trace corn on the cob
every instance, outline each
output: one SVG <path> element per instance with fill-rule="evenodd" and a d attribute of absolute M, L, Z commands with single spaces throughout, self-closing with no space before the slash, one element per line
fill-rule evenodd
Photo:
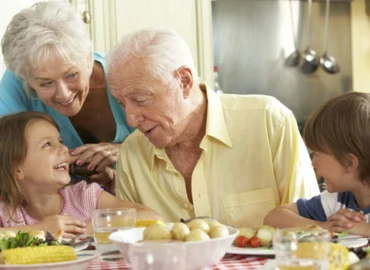
<path fill-rule="evenodd" d="M 138 219 L 136 222 L 136 227 L 147 227 L 152 224 L 164 224 L 164 222 L 160 220 L 143 219 Z"/>
<path fill-rule="evenodd" d="M 67 246 L 35 246 L 33 247 L 25 247 L 10 249 L 5 250 L 0 253 L 0 263 L 5 264 L 31 264 L 46 263 L 66 261 L 76 260 L 77 256 L 75 251 L 73 247 Z"/>

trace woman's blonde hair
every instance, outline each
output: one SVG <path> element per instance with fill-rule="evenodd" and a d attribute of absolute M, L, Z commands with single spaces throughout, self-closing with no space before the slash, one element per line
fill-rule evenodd
<path fill-rule="evenodd" d="M 350 92 L 334 98 L 326 102 L 322 105 L 310 116 L 305 125 L 303 135 L 307 147 L 314 151 L 319 151 L 331 154 L 344 166 L 348 154 L 353 154 L 358 158 L 359 164 L 358 168 L 360 179 L 363 181 L 370 176 L 370 93 Z"/>
<path fill-rule="evenodd" d="M 46 61 L 52 59 L 56 59 L 61 61 L 75 64 L 81 61 L 91 61 L 91 70 L 88 71 L 90 75 L 92 71 L 93 53 L 93 45 L 88 32 L 81 15 L 70 6 L 64 3 L 58 2 L 38 2 L 31 7 L 22 10 L 13 17 L 6 30 L 1 42 L 5 65 L 24 81 L 24 87 L 30 96 L 34 96 L 35 92 L 30 87 L 28 83 L 29 75 L 35 68 L 44 66 Z"/>
<path fill-rule="evenodd" d="M 16 168 L 26 159 L 28 143 L 27 145 L 26 130 L 32 121 L 42 120 L 50 123 L 59 130 L 57 123 L 48 115 L 42 112 L 30 111 L 25 111 L 7 115 L 0 118 L 0 173 L 1 177 L 0 184 L 0 200 L 9 206 L 9 215 L 12 217 L 17 207 L 25 203 L 26 195 L 19 184 L 17 179 L 15 177 Z"/>

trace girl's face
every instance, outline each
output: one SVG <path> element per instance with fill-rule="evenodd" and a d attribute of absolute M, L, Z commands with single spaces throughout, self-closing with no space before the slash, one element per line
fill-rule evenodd
<path fill-rule="evenodd" d="M 30 76 L 28 83 L 35 91 L 44 104 L 54 109 L 63 115 L 68 117 L 76 115 L 81 109 L 85 101 L 89 91 L 89 79 L 90 75 L 89 71 L 90 63 L 89 61 L 84 61 L 76 66 L 69 63 L 64 63 L 55 59 L 50 61 L 49 61 L 42 67 L 35 69 Z"/>
<path fill-rule="evenodd" d="M 28 146 L 25 160 L 17 167 L 16 176 L 25 190 L 32 190 L 36 188 L 45 190 L 49 189 L 54 191 L 67 184 L 70 182 L 70 177 L 68 172 L 69 162 L 69 158 L 68 148 L 62 144 L 61 138 L 57 128 L 45 120 L 38 119 L 30 122 L 26 129 L 25 136 Z"/>
<path fill-rule="evenodd" d="M 312 160 L 312 166 L 316 169 L 318 174 L 324 178 L 325 180 L 326 187 L 329 192 L 339 192 L 352 191 L 357 188 L 359 183 L 357 171 L 344 166 L 336 159 L 333 155 L 318 151 L 315 151 Z"/>

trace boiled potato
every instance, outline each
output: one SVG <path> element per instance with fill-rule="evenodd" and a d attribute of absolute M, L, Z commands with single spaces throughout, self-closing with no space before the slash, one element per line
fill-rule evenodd
<path fill-rule="evenodd" d="M 211 230 L 214 226 L 215 227 L 220 225 L 220 223 L 218 221 L 214 220 L 207 220 L 207 222 Z"/>
<path fill-rule="evenodd" d="M 273 238 L 273 233 L 271 229 L 261 226 L 263 227 L 259 228 L 256 234 L 256 235 L 260 240 L 261 246 L 267 246 L 271 245 Z"/>
<path fill-rule="evenodd" d="M 193 219 L 187 223 L 187 227 L 188 226 L 190 230 L 199 229 L 207 233 L 210 231 L 210 227 L 206 220 L 200 219 Z"/>
<path fill-rule="evenodd" d="M 204 231 L 201 229 L 197 228 L 192 230 L 191 230 L 189 234 L 186 237 L 186 241 L 202 241 L 209 240 L 210 238 L 208 234 Z"/>
<path fill-rule="evenodd" d="M 170 230 L 169 230 L 165 224 L 150 224 L 144 231 L 144 240 L 167 240 L 172 239 L 172 235 Z"/>
<path fill-rule="evenodd" d="M 226 226 L 222 225 L 218 225 L 211 228 L 209 234 L 210 238 L 215 238 L 224 237 L 229 235 L 229 231 Z"/>
<path fill-rule="evenodd" d="M 174 224 L 171 233 L 172 231 L 172 235 L 173 239 L 181 241 L 185 241 L 186 237 L 190 232 L 190 231 L 189 227 L 185 224 L 181 222 L 178 222 Z"/>
<path fill-rule="evenodd" d="M 249 227 L 240 227 L 239 230 L 239 235 L 242 235 L 248 238 L 249 239 L 255 235 L 256 231 L 256 230 Z"/>

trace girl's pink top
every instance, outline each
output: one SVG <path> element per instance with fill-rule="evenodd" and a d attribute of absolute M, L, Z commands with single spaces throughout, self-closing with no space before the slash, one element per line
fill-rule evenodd
<path fill-rule="evenodd" d="M 77 182 L 79 183 L 66 186 L 59 191 L 62 196 L 64 201 L 64 205 L 60 215 L 71 216 L 85 223 L 90 222 L 92 210 L 97 208 L 97 203 L 100 195 L 103 190 L 97 183 L 88 184 L 84 181 Z M 3 202 L 0 202 L 0 227 L 6 227 L 21 226 L 32 225 L 41 222 L 29 215 L 23 206 L 19 206 L 16 210 L 12 219 L 11 220 L 8 211 L 8 205 Z"/>

